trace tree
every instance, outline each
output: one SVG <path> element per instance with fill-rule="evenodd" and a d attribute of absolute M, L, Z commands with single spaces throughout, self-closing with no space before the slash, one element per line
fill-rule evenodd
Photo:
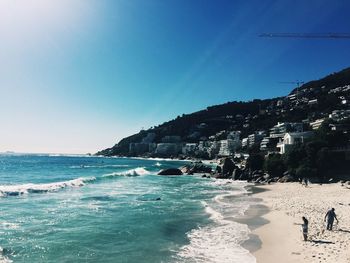
<path fill-rule="evenodd" d="M 325 181 L 327 177 L 328 172 L 331 166 L 331 158 L 329 149 L 326 147 L 324 147 L 320 149 L 317 154 L 316 165 L 320 179 L 322 179 L 322 181 Z"/>
<path fill-rule="evenodd" d="M 281 155 L 279 154 L 273 154 L 268 157 L 265 162 L 264 165 L 265 170 L 272 176 L 275 177 L 281 177 L 286 169 L 284 162 Z"/>
<path fill-rule="evenodd" d="M 250 155 L 247 161 L 247 167 L 251 170 L 249 171 L 262 170 L 264 163 L 264 159 L 263 155 L 259 154 L 254 154 Z"/>
<path fill-rule="evenodd" d="M 309 166 L 306 164 L 304 164 L 300 166 L 296 169 L 296 175 L 299 180 L 303 178 L 307 178 L 314 177 L 315 175 L 315 169 L 313 169 Z"/>
<path fill-rule="evenodd" d="M 306 154 L 305 149 L 303 145 L 294 145 L 284 156 L 285 164 L 288 170 L 294 170 L 298 167 L 299 167 L 306 157 Z"/>

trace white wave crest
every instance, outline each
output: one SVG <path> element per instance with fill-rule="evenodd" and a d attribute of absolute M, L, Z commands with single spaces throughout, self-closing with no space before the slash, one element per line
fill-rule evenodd
<path fill-rule="evenodd" d="M 96 180 L 96 178 L 94 177 L 91 177 L 87 178 L 79 178 L 67 181 L 51 183 L 41 184 L 35 184 L 31 183 L 18 185 L 0 185 L 0 196 L 4 197 L 7 196 L 16 196 L 31 193 L 43 193 L 57 191 L 57 190 L 69 187 L 79 187 L 83 186 L 88 182 Z"/>
<path fill-rule="evenodd" d="M 20 228 L 20 225 L 16 223 L 6 222 L 1 222 L 0 225 L 3 229 L 16 229 Z"/>
<path fill-rule="evenodd" d="M 237 198 L 247 192 L 244 184 L 238 184 L 232 183 L 234 187 L 230 191 L 224 190 L 209 202 L 202 201 L 202 205 L 212 221 L 210 225 L 190 231 L 187 235 L 190 241 L 188 245 L 183 246 L 177 254 L 176 258 L 177 262 L 215 263 L 233 262 L 234 263 L 255 263 L 256 259 L 249 251 L 240 245 L 249 238 L 250 231 L 247 225 L 236 222 L 232 219 L 237 215 L 242 214 L 248 209 L 249 205 L 247 201 L 236 199 L 236 203 L 230 198 Z M 225 181 L 218 180 L 213 183 L 221 186 L 226 184 L 230 181 Z"/>
<path fill-rule="evenodd" d="M 147 175 L 151 173 L 148 171 L 143 167 L 137 167 L 139 168 L 131 169 L 126 171 L 120 172 L 116 172 L 103 175 L 102 177 L 106 177 L 123 176 L 138 176 Z"/>
<path fill-rule="evenodd" d="M 9 259 L 5 256 L 2 254 L 4 254 L 4 250 L 1 246 L 0 248 L 0 263 L 12 263 L 13 261 Z"/>
<path fill-rule="evenodd" d="M 188 235 L 190 240 L 190 244 L 183 247 L 178 254 L 179 258 L 178 262 L 182 262 L 186 261 L 200 263 L 222 263 L 226 262 L 241 263 L 255 263 L 256 259 L 249 253 L 250 252 L 239 245 L 248 238 L 249 231 L 248 226 L 234 222 L 218 225 L 214 227 L 210 226 L 192 230 Z"/>
<path fill-rule="evenodd" d="M 129 165 L 113 164 L 107 164 L 105 165 L 78 165 L 70 166 L 71 169 L 75 169 L 92 168 L 106 168 L 123 167 L 129 167 Z"/>

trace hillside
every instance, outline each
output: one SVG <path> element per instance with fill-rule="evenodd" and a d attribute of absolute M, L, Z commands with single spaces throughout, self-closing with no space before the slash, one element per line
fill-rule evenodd
<path fill-rule="evenodd" d="M 327 76 L 319 80 L 312 81 L 304 84 L 298 89 L 294 89 L 288 96 L 262 100 L 254 100 L 245 102 L 239 101 L 234 101 L 219 105 L 211 106 L 203 110 L 189 114 L 184 114 L 172 120 L 130 136 L 123 139 L 118 143 L 112 147 L 98 152 L 97 155 L 114 156 L 130 156 L 129 147 L 131 143 L 142 143 L 149 134 L 153 134 L 153 137 L 147 142 L 158 143 L 164 142 L 165 136 L 177 136 L 181 142 L 192 143 L 197 143 L 202 140 L 206 140 L 211 136 L 216 136 L 216 139 L 220 139 L 220 131 L 223 136 L 226 136 L 228 131 L 241 131 L 241 137 L 245 137 L 249 134 L 262 130 L 268 130 L 273 126 L 279 122 L 310 122 L 327 116 L 334 110 L 349 109 L 350 91 L 350 67 L 339 72 Z"/>

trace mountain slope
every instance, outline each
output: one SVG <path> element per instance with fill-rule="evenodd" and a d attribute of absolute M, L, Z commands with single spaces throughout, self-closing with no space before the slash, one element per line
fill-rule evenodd
<path fill-rule="evenodd" d="M 125 138 L 112 147 L 99 152 L 96 154 L 109 156 L 118 155 L 129 156 L 129 143 L 139 143 L 146 137 L 148 133 L 154 133 L 155 137 L 152 142 L 159 143 L 166 136 L 180 136 L 182 142 L 197 142 L 216 134 L 221 131 L 240 130 L 242 133 L 242 138 L 258 130 L 267 130 L 278 122 L 300 122 L 304 120 L 312 121 L 326 116 L 334 110 L 349 108 L 348 104 L 341 103 L 346 99 L 349 99 L 350 90 L 345 87 L 350 84 L 350 67 L 339 72 L 327 76 L 319 80 L 312 81 L 305 84 L 299 88 L 292 91 L 288 96 L 262 100 L 255 100 L 246 102 L 234 101 L 219 105 L 211 106 L 203 110 L 189 114 L 185 114 L 148 130 L 140 132 Z"/>

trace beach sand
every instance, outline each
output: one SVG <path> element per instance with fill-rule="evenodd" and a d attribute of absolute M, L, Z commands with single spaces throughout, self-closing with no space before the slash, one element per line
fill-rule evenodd
<path fill-rule="evenodd" d="M 339 184 L 334 184 L 320 185 L 312 184 L 308 187 L 304 187 L 298 183 L 278 183 L 273 185 L 259 186 L 265 190 L 254 194 L 254 197 L 262 199 L 262 204 L 266 205 L 269 211 L 263 214 L 261 218 L 267 222 L 252 229 L 252 236 L 257 235 L 260 239 L 261 243 L 256 251 L 252 251 L 258 263 L 288 262 L 309 262 L 316 263 L 325 262 L 350 263 L 350 189 Z M 333 231 L 325 230 L 324 218 L 327 211 L 334 206 L 340 224 L 335 223 Z M 309 241 L 304 242 L 300 225 L 295 225 L 302 223 L 301 216 L 305 216 L 309 221 Z"/>

